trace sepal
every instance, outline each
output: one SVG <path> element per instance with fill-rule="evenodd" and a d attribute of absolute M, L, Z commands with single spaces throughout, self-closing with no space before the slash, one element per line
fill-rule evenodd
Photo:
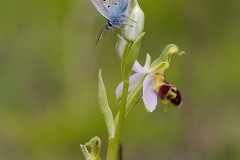
<path fill-rule="evenodd" d="M 100 155 L 101 143 L 101 139 L 98 137 L 96 136 L 94 137 L 88 142 L 84 145 L 80 145 L 81 149 L 86 160 L 101 160 Z M 88 150 L 87 147 L 91 148 L 91 151 L 90 154 Z"/>

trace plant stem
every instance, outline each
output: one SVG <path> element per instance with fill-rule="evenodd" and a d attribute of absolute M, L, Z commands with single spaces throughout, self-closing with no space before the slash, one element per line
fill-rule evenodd
<path fill-rule="evenodd" d="M 121 103 L 121 106 L 119 114 L 119 118 L 118 122 L 116 126 L 116 130 L 114 138 L 110 139 L 109 140 L 108 147 L 107 156 L 106 160 L 115 160 L 116 158 L 119 145 L 119 142 L 122 130 L 123 127 L 125 114 L 127 102 L 128 91 L 129 83 L 129 75 L 128 78 L 123 81 L 123 91 Z"/>

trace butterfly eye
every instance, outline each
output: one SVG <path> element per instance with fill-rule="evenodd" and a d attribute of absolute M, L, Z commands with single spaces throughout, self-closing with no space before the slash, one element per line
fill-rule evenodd
<path fill-rule="evenodd" d="M 113 26 L 112 22 L 109 21 L 108 25 L 111 29 Z"/>
<path fill-rule="evenodd" d="M 108 29 L 113 29 L 113 23 L 110 21 L 108 21 L 108 22 L 105 26 L 105 27 L 108 31 Z"/>

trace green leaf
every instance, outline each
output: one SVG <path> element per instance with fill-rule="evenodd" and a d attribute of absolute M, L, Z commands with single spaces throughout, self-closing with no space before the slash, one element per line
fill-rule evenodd
<path fill-rule="evenodd" d="M 131 47 L 129 51 L 128 52 L 129 47 L 125 47 L 128 49 L 125 51 L 129 53 L 124 53 L 126 57 L 127 58 L 122 59 L 124 65 L 123 66 L 123 79 L 125 80 L 129 77 L 132 67 L 134 63 L 137 58 L 140 48 L 141 42 L 142 39 L 145 34 L 144 31 L 134 42 Z"/>
<path fill-rule="evenodd" d="M 124 51 L 122 57 L 121 63 L 121 67 L 122 73 L 125 68 L 126 60 L 128 56 L 128 54 L 129 54 L 133 43 L 128 41 L 127 42 L 127 43 L 124 49 Z"/>
<path fill-rule="evenodd" d="M 114 121 L 111 109 L 110 108 L 108 102 L 106 91 L 104 83 L 102 79 L 101 70 L 99 70 L 98 83 L 98 95 L 100 107 L 102 113 L 104 117 L 105 122 L 107 127 L 109 138 L 113 138 L 115 133 L 115 128 Z"/>

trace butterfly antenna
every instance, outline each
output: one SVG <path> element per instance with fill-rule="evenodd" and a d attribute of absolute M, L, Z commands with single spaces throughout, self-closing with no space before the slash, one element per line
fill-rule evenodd
<path fill-rule="evenodd" d="M 97 40 L 96 42 L 96 46 L 97 44 L 100 39 L 102 39 L 102 37 L 104 32 L 105 26 L 101 29 L 101 30 Z"/>
<path fill-rule="evenodd" d="M 138 23 L 138 22 L 134 20 L 129 17 L 128 16 L 129 19 L 136 23 Z"/>
<path fill-rule="evenodd" d="M 127 18 L 136 23 L 138 23 L 138 22 L 131 18 L 127 16 L 126 15 Z"/>
<path fill-rule="evenodd" d="M 128 24 L 123 24 L 131 27 L 134 27 L 134 25 Z"/>

